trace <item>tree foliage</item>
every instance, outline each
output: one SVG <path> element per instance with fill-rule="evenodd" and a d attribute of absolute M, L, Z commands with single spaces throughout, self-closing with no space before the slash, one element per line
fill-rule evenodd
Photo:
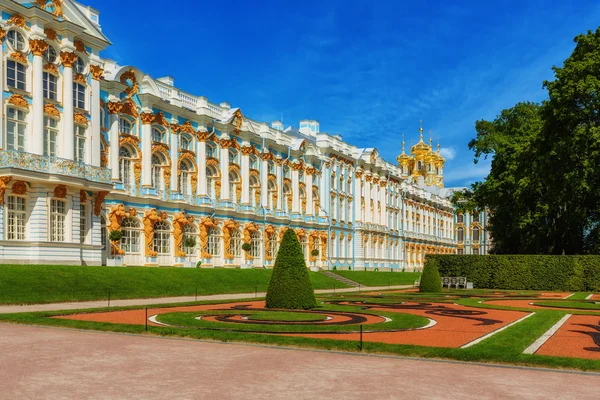
<path fill-rule="evenodd" d="M 292 229 L 288 229 L 284 234 L 277 255 L 267 293 L 266 300 L 266 308 L 297 309 L 308 309 L 316 307 L 316 300 L 305 262 L 301 246 L 295 233 Z"/>
<path fill-rule="evenodd" d="M 475 183 L 469 192 L 463 194 L 472 202 L 481 208 L 486 207 L 490 210 L 489 227 L 496 253 L 518 253 L 577 254 L 598 252 L 600 235 L 600 175 L 595 171 L 600 163 L 600 29 L 575 38 L 576 48 L 561 68 L 554 66 L 555 80 L 543 82 L 549 98 L 541 104 L 524 102 L 502 111 L 494 121 L 476 121 L 477 137 L 468 144 L 475 154 L 475 162 L 484 157 L 492 156 L 491 172 L 484 182 Z"/>
<path fill-rule="evenodd" d="M 421 278 L 419 288 L 419 292 L 434 293 L 438 293 L 442 292 L 442 287 L 441 278 L 437 266 L 436 262 L 426 262 L 424 268 Z"/>

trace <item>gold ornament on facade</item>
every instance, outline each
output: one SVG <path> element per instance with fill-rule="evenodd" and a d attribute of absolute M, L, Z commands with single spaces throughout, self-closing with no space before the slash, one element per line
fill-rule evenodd
<path fill-rule="evenodd" d="M 154 116 L 154 123 L 163 127 L 168 128 L 170 124 L 169 123 L 164 116 L 163 112 L 159 111 Z"/>
<path fill-rule="evenodd" d="M 171 182 L 171 169 L 169 168 L 163 168 L 163 179 L 165 183 L 165 190 L 168 192 L 170 192 Z"/>
<path fill-rule="evenodd" d="M 145 213 L 144 217 L 142 218 L 145 241 L 144 253 L 146 257 L 157 257 L 157 252 L 153 250 L 154 227 L 156 223 L 163 220 L 167 216 L 162 213 L 159 215 L 155 209 L 151 209 L 149 212 Z"/>
<path fill-rule="evenodd" d="M 301 162 L 293 163 L 292 166 L 292 170 L 297 171 L 305 170 L 304 169 L 304 164 L 300 161 Z"/>
<path fill-rule="evenodd" d="M 179 128 L 179 132 L 187 133 L 193 135 L 197 134 L 196 133 L 190 121 L 186 121 L 185 123 L 180 125 Z"/>
<path fill-rule="evenodd" d="M 94 204 L 94 215 L 98 217 L 100 213 L 102 208 L 102 204 L 106 196 L 108 195 L 109 191 L 99 191 L 96 195 L 96 196 Z"/>
<path fill-rule="evenodd" d="M 45 64 L 44 69 L 44 71 L 52 73 L 56 75 L 60 74 L 59 73 L 57 66 L 54 64 Z"/>
<path fill-rule="evenodd" d="M 109 224 L 108 228 L 109 232 L 121 230 L 122 221 L 127 215 L 125 208 L 123 204 L 119 204 L 112 207 L 108 215 Z M 120 243 L 117 241 L 111 241 L 111 254 L 120 255 L 126 254 L 125 251 L 120 248 Z"/>
<path fill-rule="evenodd" d="M 60 113 L 56 106 L 54 104 L 46 103 L 44 105 L 44 114 L 54 117 L 60 117 Z"/>
<path fill-rule="evenodd" d="M 121 112 L 123 105 L 119 102 L 113 101 L 109 101 L 111 102 L 108 102 L 107 106 L 109 114 L 118 114 Z"/>
<path fill-rule="evenodd" d="M 8 19 L 7 24 L 8 25 L 12 25 L 23 28 L 23 29 L 28 30 L 30 29 L 27 25 L 25 20 L 24 17 L 18 14 L 14 14 Z"/>
<path fill-rule="evenodd" d="M 137 78 L 134 70 L 130 68 L 130 70 L 123 72 L 120 77 L 120 82 L 128 87 L 123 93 L 130 100 L 134 95 L 139 94 L 140 88 L 137 82 Z"/>
<path fill-rule="evenodd" d="M 175 249 L 175 257 L 185 257 L 188 255 L 182 250 L 183 234 L 183 227 L 193 221 L 193 217 L 187 217 L 183 211 L 179 213 L 174 215 L 173 220 L 173 233 Z"/>
<path fill-rule="evenodd" d="M 81 53 L 88 54 L 89 54 L 86 49 L 84 43 L 80 40 L 75 40 L 74 43 L 75 50 Z"/>
<path fill-rule="evenodd" d="M 30 39 L 29 44 L 30 49 L 34 56 L 43 56 L 45 51 L 48 49 L 48 43 L 47 43 L 42 39 Z"/>
<path fill-rule="evenodd" d="M 87 192 L 84 190 L 80 190 L 80 203 L 85 203 L 87 200 Z"/>
<path fill-rule="evenodd" d="M 198 180 L 196 171 L 190 174 L 190 179 L 192 191 L 192 195 L 195 199 L 196 196 L 197 190 L 197 180 Z M 239 203 L 239 200 L 238 201 Z"/>
<path fill-rule="evenodd" d="M 321 232 L 320 235 L 321 255 L 321 260 L 326 262 L 327 258 L 327 243 L 328 239 L 327 234 L 326 232 Z"/>
<path fill-rule="evenodd" d="M 10 98 L 8 99 L 8 103 L 13 105 L 19 107 L 27 109 L 29 108 L 29 105 L 27 101 L 22 95 L 18 94 L 12 94 Z"/>
<path fill-rule="evenodd" d="M 153 123 L 155 119 L 155 115 L 153 113 L 149 112 L 144 112 L 140 115 L 142 122 L 142 124 L 145 125 L 149 125 Z"/>
<path fill-rule="evenodd" d="M 313 250 L 318 250 L 317 246 L 316 241 L 319 237 L 319 232 L 315 230 L 314 230 L 312 231 L 311 231 L 308 237 L 309 260 L 310 262 L 314 262 L 317 260 L 317 256 L 314 256 L 312 253 Z"/>
<path fill-rule="evenodd" d="M 5 38 L 7 31 L 1 28 L 0 28 L 0 44 L 4 39 Z"/>
<path fill-rule="evenodd" d="M 59 198 L 65 198 L 67 193 L 67 189 L 65 185 L 57 185 L 54 189 L 54 197 Z"/>
<path fill-rule="evenodd" d="M 245 146 L 241 148 L 242 155 L 248 155 L 255 154 L 255 156 L 258 152 L 256 148 L 257 147 L 253 145 L 251 146 Z"/>
<path fill-rule="evenodd" d="M 15 51 L 11 53 L 9 57 L 23 64 L 27 64 L 27 59 L 25 55 L 23 53 L 18 51 Z"/>
<path fill-rule="evenodd" d="M 122 104 L 121 114 L 122 113 L 128 115 L 134 118 L 137 118 L 139 114 L 138 111 L 138 107 L 132 99 L 126 99 Z"/>
<path fill-rule="evenodd" d="M 170 123 L 169 125 L 173 134 L 175 134 L 179 133 L 180 127 L 181 126 L 177 123 Z"/>
<path fill-rule="evenodd" d="M 134 173 L 136 189 L 139 190 L 139 188 L 142 186 L 140 185 L 141 179 L 142 165 L 139 159 L 134 164 L 133 170 L 134 168 Z"/>
<path fill-rule="evenodd" d="M 211 219 L 210 217 L 204 217 L 199 223 L 199 229 L 201 257 L 210 259 L 212 256 L 208 251 L 208 238 L 209 230 L 216 227 L 218 224 L 218 220 L 215 218 Z"/>
<path fill-rule="evenodd" d="M 75 112 L 73 118 L 75 123 L 88 127 L 89 122 L 86 116 L 83 114 L 79 112 Z"/>
<path fill-rule="evenodd" d="M 12 190 L 13 194 L 22 195 L 26 194 L 27 188 L 26 183 L 23 181 L 18 180 L 20 181 L 15 181 L 12 186 Z"/>
<path fill-rule="evenodd" d="M 305 173 L 308 175 L 313 175 L 317 173 L 317 171 L 315 167 L 311 166 L 306 168 Z"/>
<path fill-rule="evenodd" d="M 265 242 L 264 240 L 265 246 L 265 260 L 268 261 L 272 261 L 273 259 L 273 254 L 268 252 L 267 251 L 267 245 L 272 237 L 276 234 L 276 229 L 273 225 L 269 225 L 265 227 Z"/>
<path fill-rule="evenodd" d="M 104 72 L 104 71 L 101 66 L 91 64 L 90 67 L 90 71 L 92 75 L 92 79 L 100 81 Z"/>
<path fill-rule="evenodd" d="M 238 135 L 241 130 L 242 125 L 243 123 L 243 116 L 240 109 L 237 109 L 234 113 L 232 117 L 231 123 L 234 128 L 234 132 Z"/>
<path fill-rule="evenodd" d="M 55 41 L 59 41 L 58 36 L 55 30 L 51 28 L 45 28 L 44 30 L 45 36 L 46 34 L 47 39 Z"/>
<path fill-rule="evenodd" d="M 63 0 L 36 0 L 36 3 L 40 8 L 49 12 L 58 18 L 64 19 L 63 8 Z"/>
<path fill-rule="evenodd" d="M 72 52 L 61 51 L 60 54 L 60 58 L 61 62 L 64 67 L 72 67 L 75 62 L 77 61 L 78 57 L 76 53 Z"/>

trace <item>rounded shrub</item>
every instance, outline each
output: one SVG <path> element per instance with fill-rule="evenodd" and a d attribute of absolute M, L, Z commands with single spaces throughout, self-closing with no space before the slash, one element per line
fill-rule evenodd
<path fill-rule="evenodd" d="M 301 246 L 294 231 L 289 228 L 285 233 L 281 242 L 274 266 L 266 297 L 266 308 L 293 309 L 308 309 L 316 307 L 317 303 L 309 276 Z"/>
<path fill-rule="evenodd" d="M 435 262 L 426 263 L 421 277 L 420 284 L 420 292 L 434 293 L 438 293 L 442 292 L 442 285 L 440 275 L 437 266 Z"/>

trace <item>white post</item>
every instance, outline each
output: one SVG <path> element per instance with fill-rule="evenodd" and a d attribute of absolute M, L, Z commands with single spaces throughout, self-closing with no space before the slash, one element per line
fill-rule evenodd
<path fill-rule="evenodd" d="M 171 154 L 171 192 L 177 192 L 178 190 L 178 137 L 179 137 L 178 133 L 175 129 L 171 129 L 171 144 L 170 148 Z M 170 190 L 167 187 L 166 190 Z"/>
<path fill-rule="evenodd" d="M 305 175 L 306 177 L 306 195 L 307 199 L 306 206 L 306 214 L 311 216 L 315 214 L 314 212 L 313 199 L 313 171 L 311 167 L 309 170 L 308 168 Z"/>
<path fill-rule="evenodd" d="M 292 177 L 292 188 L 293 194 L 292 209 L 292 213 L 299 213 L 299 173 L 297 169 L 293 168 L 292 169 L 291 173 Z"/>
<path fill-rule="evenodd" d="M 277 200 L 276 209 L 279 210 L 283 210 L 283 162 L 282 160 L 278 160 L 276 168 L 277 188 Z"/>
<path fill-rule="evenodd" d="M 63 136 L 63 158 L 74 160 L 74 124 L 73 119 L 74 115 L 73 94 L 73 71 L 72 66 L 77 59 L 77 55 L 72 52 L 61 52 L 61 61 L 63 65 L 63 114 L 62 116 L 63 128 L 62 132 Z M 117 151 L 117 161 L 118 159 L 118 149 Z"/>
<path fill-rule="evenodd" d="M 228 147 L 226 147 L 225 138 L 221 140 L 221 158 L 220 162 L 221 170 L 221 200 L 229 200 L 229 154 Z"/>
<path fill-rule="evenodd" d="M 261 205 L 266 208 L 268 204 L 268 161 L 265 157 L 262 160 L 262 167 L 260 172 L 261 188 Z"/>
<path fill-rule="evenodd" d="M 206 170 L 206 142 L 203 140 L 198 140 L 197 145 L 197 157 L 198 173 L 198 177 L 197 194 L 200 196 L 205 196 L 207 193 Z"/>
<path fill-rule="evenodd" d="M 249 152 L 251 151 L 251 147 L 242 147 L 242 160 L 241 165 L 242 169 L 241 173 L 242 187 L 241 203 L 247 206 L 250 202 L 249 183 Z"/>
<path fill-rule="evenodd" d="M 27 142 L 27 151 L 34 154 L 43 155 L 43 149 L 44 110 L 43 89 L 43 55 L 48 45 L 43 39 L 32 39 L 30 42 L 30 47 L 33 54 L 33 77 L 32 100 L 32 129 L 28 129 L 29 135 Z M 73 121 L 72 116 L 69 122 L 72 127 Z"/>
<path fill-rule="evenodd" d="M 97 69 L 92 69 L 92 74 L 91 87 L 92 91 L 91 98 L 91 162 L 92 166 L 101 166 L 101 130 L 100 123 L 101 125 L 100 116 L 100 80 L 102 73 L 101 69 L 98 65 Z"/>
<path fill-rule="evenodd" d="M 153 121 L 153 113 L 149 110 L 142 113 L 141 145 L 142 147 L 142 187 L 146 188 L 151 187 L 152 183 L 152 143 L 151 124 Z"/>
<path fill-rule="evenodd" d="M 117 102 L 109 103 L 109 129 L 110 151 L 110 155 L 109 164 L 111 169 L 112 181 L 119 181 L 119 116 L 118 112 L 121 108 L 121 104 Z"/>

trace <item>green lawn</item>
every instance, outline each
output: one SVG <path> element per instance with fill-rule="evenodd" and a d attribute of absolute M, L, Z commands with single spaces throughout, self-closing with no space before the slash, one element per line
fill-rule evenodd
<path fill-rule="evenodd" d="M 421 274 L 420 272 L 385 272 L 363 271 L 347 271 L 337 270 L 335 271 L 330 271 L 343 277 L 354 281 L 366 286 L 412 285 L 415 281 L 419 279 Z"/>
<path fill-rule="evenodd" d="M 266 291 L 271 277 L 271 270 L 257 269 L 246 270 L 236 269 L 157 268 L 153 267 L 92 267 L 70 266 L 18 265 L 0 265 L 0 304 L 27 304 L 107 299 L 109 292 L 111 299 L 152 298 L 175 296 L 194 295 L 197 290 L 198 295 L 226 293 L 248 293 Z M 346 286 L 320 273 L 309 272 L 314 289 L 340 288 Z"/>
<path fill-rule="evenodd" d="M 592 310 L 596 310 L 600 311 L 600 304 L 596 304 L 595 302 L 577 301 L 536 301 L 532 304 L 539 306 L 558 308 L 577 309 Z"/>

